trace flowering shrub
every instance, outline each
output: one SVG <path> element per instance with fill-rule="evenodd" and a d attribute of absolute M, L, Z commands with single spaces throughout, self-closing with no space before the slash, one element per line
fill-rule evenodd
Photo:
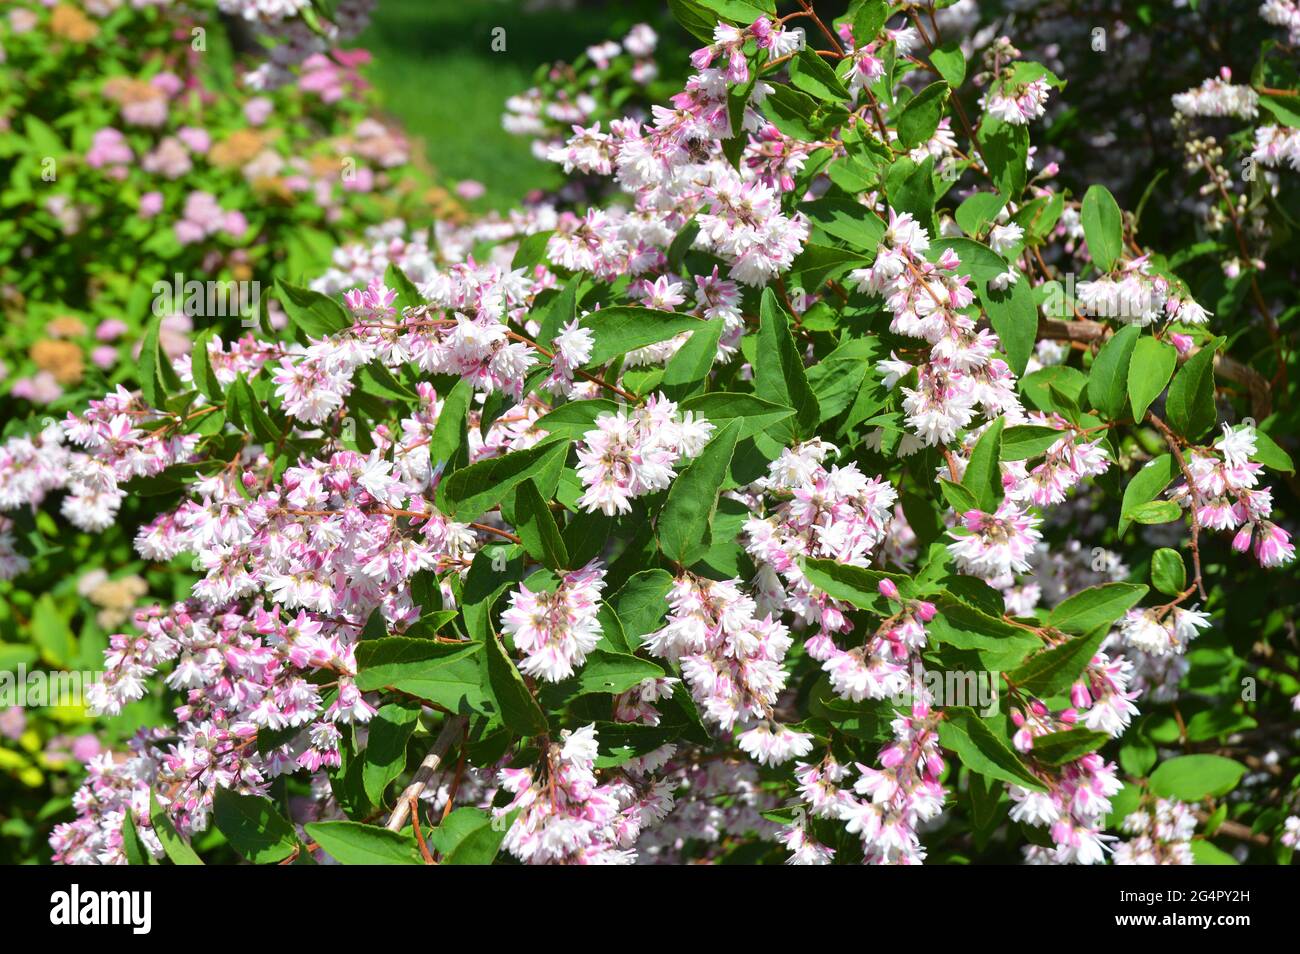
<path fill-rule="evenodd" d="M 1286 586 L 1294 581 L 1294 467 L 1286 451 L 1292 343 L 1297 79 L 1285 29 L 1265 48 L 1249 87 L 1219 73 L 1167 105 L 1204 180 L 1201 234 L 1175 249 L 1144 246 L 1141 223 L 1100 183 L 1072 192 L 1036 150 L 1070 81 L 958 10 L 860 0 L 831 22 L 803 1 L 782 15 L 767 0 L 672 0 L 673 13 L 698 40 L 688 80 L 647 115 L 582 126 L 544 154 L 574 176 L 607 182 L 596 205 L 535 203 L 506 216 L 419 230 L 388 224 L 341 248 L 311 286 L 279 282 L 284 334 L 203 332 L 186 355 L 167 357 L 159 319 L 142 336 L 138 391 L 119 386 L 56 422 L 35 423 L 0 448 L 0 506 L 98 533 L 147 496 L 133 544 L 140 559 L 193 584 L 113 630 L 90 704 L 109 718 L 161 697 L 170 715 L 88 760 L 86 780 L 49 842 L 62 863 L 329 858 L 345 863 L 625 863 L 637 861 L 1176 863 L 1289 860 L 1297 835 L 1293 714 L 1300 700 Z M 13 534 L 0 538 L 0 568 L 18 578 L 36 556 Z M 1265 24 L 1295 26 L 1295 5 L 1267 3 Z M 647 32 L 621 47 L 649 73 Z M 1192 122 L 1233 121 L 1222 144 Z M 189 220 L 206 233 L 216 214 L 201 204 Z"/>

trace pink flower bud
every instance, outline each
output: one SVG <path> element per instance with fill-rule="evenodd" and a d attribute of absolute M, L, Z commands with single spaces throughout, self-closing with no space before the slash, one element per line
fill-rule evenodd
<path fill-rule="evenodd" d="M 1081 682 L 1076 682 L 1071 688 L 1070 695 L 1071 703 L 1078 708 L 1087 708 L 1091 706 L 1092 702 L 1090 694 L 1085 685 Z"/>
<path fill-rule="evenodd" d="M 879 593 L 888 599 L 895 600 L 899 599 L 899 592 L 895 583 L 887 578 L 879 580 L 878 587 Z"/>
<path fill-rule="evenodd" d="M 1245 552 L 1250 547 L 1253 530 L 1253 524 L 1246 524 L 1235 535 L 1232 542 L 1232 547 L 1235 552 Z"/>
<path fill-rule="evenodd" d="M 937 608 L 931 603 L 927 601 L 919 601 L 915 607 L 916 615 L 924 622 L 928 622 L 934 618 L 937 613 Z"/>

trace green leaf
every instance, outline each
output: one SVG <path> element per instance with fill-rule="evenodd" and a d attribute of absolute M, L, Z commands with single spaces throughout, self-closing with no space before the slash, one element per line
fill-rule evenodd
<path fill-rule="evenodd" d="M 803 563 L 804 573 L 811 584 L 834 598 L 851 604 L 859 609 L 883 615 L 890 612 L 891 603 L 877 590 L 881 580 L 888 579 L 895 583 L 904 598 L 910 598 L 913 592 L 912 582 L 905 576 L 867 568 L 843 564 L 824 559 L 805 559 Z"/>
<path fill-rule="evenodd" d="M 737 439 L 744 440 L 758 434 L 767 432 L 795 414 L 793 408 L 774 403 L 749 394 L 725 392 L 713 392 L 686 399 L 680 405 L 680 411 L 689 411 L 717 426 L 732 420 L 739 420 L 740 428 Z M 538 421 L 538 426 L 544 421 L 545 417 Z"/>
<path fill-rule="evenodd" d="M 382 705 L 368 724 L 368 734 L 362 770 L 363 787 L 369 800 L 378 807 L 384 804 L 383 797 L 388 784 L 398 777 L 405 768 L 407 743 L 418 722 L 421 708 L 418 704 L 403 700 Z"/>
<path fill-rule="evenodd" d="M 1142 599 L 1149 590 L 1146 585 L 1115 582 L 1091 587 L 1074 594 L 1056 606 L 1048 615 L 1048 625 L 1066 632 L 1079 633 L 1089 633 L 1098 627 L 1107 625 L 1119 618 Z"/>
<path fill-rule="evenodd" d="M 1123 511 L 1123 519 L 1146 525 L 1152 525 L 1168 523 L 1179 519 L 1182 515 L 1183 511 L 1178 503 L 1166 500 L 1158 500 L 1139 504 L 1130 509 Z"/>
<path fill-rule="evenodd" d="M 300 846 L 294 827 L 278 813 L 270 800 L 261 796 L 239 794 L 230 789 L 217 787 L 213 796 L 213 821 L 238 855 L 255 864 L 273 864 L 291 856 Z"/>
<path fill-rule="evenodd" d="M 139 377 L 142 394 L 147 404 L 155 408 L 163 408 L 169 393 L 180 389 L 180 381 L 169 359 L 163 351 L 160 344 L 161 317 L 154 316 L 148 323 L 142 340 L 139 358 Z"/>
<path fill-rule="evenodd" d="M 1006 429 L 1003 433 L 1001 444 L 1001 460 L 1022 460 L 1029 459 L 1044 453 L 1051 447 L 1063 439 L 1069 437 L 1069 432 L 1041 425 L 1018 425 Z"/>
<path fill-rule="evenodd" d="M 1152 500 L 1167 487 L 1180 472 L 1176 462 L 1170 454 L 1164 454 L 1147 463 L 1126 485 L 1121 505 L 1121 518 L 1117 529 L 1121 535 L 1126 531 L 1132 520 L 1128 515 L 1132 510 Z"/>
<path fill-rule="evenodd" d="M 867 256 L 873 259 L 886 229 L 884 221 L 862 204 L 855 201 L 827 197 L 803 204 L 800 208 L 811 222 L 832 237 L 840 239 Z"/>
<path fill-rule="evenodd" d="M 718 18 L 706 10 L 698 0 L 668 0 L 670 10 L 678 23 L 692 35 L 707 44 L 713 43 L 713 28 Z"/>
<path fill-rule="evenodd" d="M 276 287 L 279 299 L 289 320 L 309 339 L 323 339 L 352 325 L 351 317 L 336 300 L 313 290 L 292 285 L 276 278 Z"/>
<path fill-rule="evenodd" d="M 394 263 L 390 263 L 385 272 L 385 285 L 397 293 L 395 302 L 398 308 L 412 308 L 425 304 L 424 299 L 418 289 L 401 268 Z"/>
<path fill-rule="evenodd" d="M 1029 143 L 1028 126 L 1008 124 L 1002 121 L 986 117 L 980 124 L 979 136 L 981 152 L 987 163 L 998 191 L 1009 199 L 1018 201 L 1027 181 L 1027 167 Z"/>
<path fill-rule="evenodd" d="M 989 287 L 987 282 L 979 283 L 980 300 L 1007 356 L 1008 364 L 1016 374 L 1022 374 L 1033 351 L 1037 334 L 1038 312 L 1029 283 L 1023 276 L 1016 283 L 1000 291 Z"/>
<path fill-rule="evenodd" d="M 60 612 L 52 595 L 47 592 L 39 596 L 33 608 L 30 625 L 32 640 L 39 650 L 42 661 L 52 668 L 61 669 L 71 665 L 77 653 L 76 639 L 67 621 Z"/>
<path fill-rule="evenodd" d="M 223 389 L 212 367 L 207 346 L 216 333 L 216 328 L 208 328 L 197 336 L 191 354 L 192 374 L 196 388 L 213 403 L 221 403 L 224 398 Z"/>
<path fill-rule="evenodd" d="M 487 651 L 487 668 L 489 684 L 498 706 L 503 723 L 513 731 L 522 736 L 544 735 L 549 729 L 547 718 L 535 699 L 498 636 L 490 635 L 486 641 Z"/>
<path fill-rule="evenodd" d="M 281 431 L 276 426 L 253 391 L 244 375 L 240 373 L 227 391 L 227 417 L 238 427 L 247 432 L 260 443 L 272 446 L 281 439 Z"/>
<path fill-rule="evenodd" d="M 976 192 L 964 200 L 955 211 L 955 219 L 965 234 L 973 239 L 983 232 L 986 226 L 993 222 L 1006 203 L 1005 199 L 1000 193 Z"/>
<path fill-rule="evenodd" d="M 465 432 L 468 408 L 473 397 L 473 391 L 467 379 L 461 378 L 444 397 L 429 445 L 429 460 L 435 469 L 448 466 L 461 448 Z"/>
<path fill-rule="evenodd" d="M 805 48 L 789 63 L 790 82 L 797 88 L 823 101 L 834 103 L 839 103 L 849 98 L 848 91 L 830 66 L 824 62 L 822 58 L 811 49 Z"/>
<path fill-rule="evenodd" d="M 517 487 L 514 507 L 515 529 L 529 555 L 539 562 L 552 569 L 562 569 L 568 565 L 569 557 L 554 516 L 532 480 L 526 480 Z"/>
<path fill-rule="evenodd" d="M 1113 421 L 1121 418 L 1128 406 L 1128 376 L 1131 359 L 1142 330 L 1138 325 L 1125 325 L 1104 343 L 1093 361 L 1088 380 L 1087 389 L 1088 400 L 1104 419 Z"/>
<path fill-rule="evenodd" d="M 127 858 L 128 865 L 137 866 L 153 865 L 157 863 L 145 847 L 139 835 L 134 822 L 134 815 L 133 811 L 126 811 L 123 816 L 122 831 L 123 851 Z"/>
<path fill-rule="evenodd" d="M 339 820 L 310 823 L 304 827 L 307 833 L 325 852 L 344 865 L 421 865 L 422 861 L 415 841 L 400 833 L 354 821 Z"/>
<path fill-rule="evenodd" d="M 1175 550 L 1168 548 L 1160 548 L 1154 552 L 1151 563 L 1151 580 L 1155 589 L 1167 595 L 1179 595 L 1186 587 L 1186 567 L 1182 556 Z"/>
<path fill-rule="evenodd" d="M 1190 439 L 1196 439 L 1212 427 L 1217 418 L 1214 396 L 1213 363 L 1217 346 L 1224 339 L 1216 339 L 1213 343 L 1203 347 L 1186 361 L 1170 383 L 1166 406 L 1167 422 L 1177 432 Z"/>
<path fill-rule="evenodd" d="M 941 477 L 938 481 L 942 494 L 950 507 L 959 514 L 963 514 L 968 511 L 981 509 L 978 499 L 971 490 L 962 485 Z"/>
<path fill-rule="evenodd" d="M 1246 771 L 1246 767 L 1238 762 L 1222 756 L 1207 754 L 1195 754 L 1175 757 L 1160 764 L 1150 776 L 1150 785 L 1153 792 L 1164 798 L 1175 798 L 1185 802 L 1197 802 L 1208 797 L 1219 797 L 1234 789 Z"/>
<path fill-rule="evenodd" d="M 965 78 L 967 66 L 966 61 L 959 44 L 955 41 L 949 41 L 932 50 L 930 56 L 930 61 L 952 90 L 961 86 Z"/>
<path fill-rule="evenodd" d="M 1264 432 L 1256 428 L 1254 432 L 1256 443 L 1256 452 L 1251 455 L 1250 459 L 1274 470 L 1284 473 L 1295 473 L 1295 466 L 1289 454 L 1279 446 Z"/>
<path fill-rule="evenodd" d="M 1073 638 L 1031 656 L 1022 664 L 1007 674 L 1008 681 L 1024 692 L 1042 696 L 1049 696 L 1065 692 L 1080 677 L 1108 634 L 1108 629 L 1100 626 L 1088 635 Z"/>
<path fill-rule="evenodd" d="M 1094 731 L 1082 728 L 1050 733 L 1035 738 L 1030 753 L 1035 760 L 1045 765 L 1056 766 L 1075 760 L 1098 749 L 1111 740 L 1107 733 Z"/>
<path fill-rule="evenodd" d="M 616 414 L 620 406 L 612 400 L 604 399 L 587 399 L 565 403 L 539 418 L 534 426 L 539 430 L 544 430 L 552 436 L 578 440 L 586 433 L 594 429 L 596 419 L 603 414 Z"/>
<path fill-rule="evenodd" d="M 1295 128 L 1300 128 L 1300 108 L 1297 108 L 1295 97 L 1281 97 L 1270 94 L 1264 94 L 1259 97 L 1259 103 L 1267 109 L 1281 124 Z"/>
<path fill-rule="evenodd" d="M 1177 352 L 1173 347 L 1151 337 L 1142 337 L 1136 342 L 1131 356 L 1127 378 L 1129 399 L 1132 407 L 1134 421 L 1141 424 L 1149 407 L 1164 389 L 1176 364 Z"/>
<path fill-rule="evenodd" d="M 855 47 L 863 48 L 875 39 L 888 18 L 890 12 L 888 0 L 859 0 L 854 10 L 854 4 L 850 4 L 851 26 Z"/>
<path fill-rule="evenodd" d="M 683 396 L 693 390 L 696 384 L 706 379 L 717 357 L 718 345 L 725 323 L 724 318 L 715 318 L 691 332 L 687 341 L 667 363 L 662 382 L 665 393 L 671 398 L 675 395 Z"/>
<path fill-rule="evenodd" d="M 527 235 L 521 239 L 512 260 L 511 270 L 523 269 L 532 269 L 535 265 L 547 262 L 546 253 L 550 238 L 554 235 L 554 230 L 548 230 Z"/>
<path fill-rule="evenodd" d="M 176 865 L 203 865 L 202 861 L 187 842 L 178 834 L 168 814 L 158 801 L 155 794 L 150 792 L 150 817 L 154 833 L 159 839 L 168 858 Z"/>
<path fill-rule="evenodd" d="M 661 678 L 665 675 L 663 668 L 653 662 L 628 654 L 595 649 L 588 656 L 587 661 L 577 675 L 579 688 L 585 693 L 620 694 L 640 684 L 643 680 Z"/>
<path fill-rule="evenodd" d="M 667 595 L 673 584 L 673 576 L 665 570 L 656 568 L 642 571 L 632 575 L 612 598 L 611 603 L 621 624 L 625 636 L 633 648 L 639 645 L 641 637 L 659 629 L 668 609 Z"/>
<path fill-rule="evenodd" d="M 898 143 L 906 149 L 911 149 L 926 142 L 933 136 L 942 116 L 944 106 L 950 94 L 949 84 L 942 80 L 928 85 L 907 102 L 897 120 Z"/>
<path fill-rule="evenodd" d="M 1003 497 L 1003 484 L 999 463 L 1001 452 L 1001 439 L 1005 420 L 1000 416 L 981 435 L 971 453 L 970 460 L 962 479 L 962 484 L 974 497 L 980 509 L 987 513 L 995 512 Z"/>
<path fill-rule="evenodd" d="M 1202 866 L 1206 865 L 1215 866 L 1239 865 L 1239 863 L 1232 855 L 1219 848 L 1209 841 L 1202 839 L 1196 839 L 1191 842 L 1190 849 L 1196 864 Z"/>
<path fill-rule="evenodd" d="M 442 481 L 437 494 L 439 508 L 448 516 L 455 517 L 462 522 L 471 521 L 500 502 L 508 493 L 524 481 L 546 472 L 564 458 L 568 450 L 568 441 L 549 439 L 529 448 L 481 461 L 456 471 Z"/>
<path fill-rule="evenodd" d="M 661 549 L 665 556 L 685 567 L 694 564 L 707 552 L 711 538 L 711 527 L 721 487 L 728 472 L 740 429 L 740 422 L 733 418 L 719 428 L 697 458 L 686 467 L 673 483 L 658 517 L 656 529 Z"/>
<path fill-rule="evenodd" d="M 490 865 L 497 854 L 501 844 L 509 830 L 511 818 L 495 819 L 487 812 L 479 808 L 461 807 L 451 812 L 429 835 L 429 844 L 442 856 L 441 863 L 445 865 Z"/>
<path fill-rule="evenodd" d="M 809 384 L 801 356 L 796 348 L 790 330 L 790 317 L 778 301 L 775 293 L 769 285 L 763 291 L 760 308 L 760 326 L 757 343 L 757 357 L 754 368 L 754 390 L 758 397 L 776 404 L 795 408 L 795 419 L 791 434 L 793 438 L 810 438 L 819 423 L 820 413 L 816 398 Z"/>
<path fill-rule="evenodd" d="M 1102 272 L 1109 272 L 1121 255 L 1123 248 L 1123 232 L 1121 211 L 1113 196 L 1105 186 L 1096 183 L 1087 190 L 1082 201 L 1081 220 L 1089 253 Z"/>
<path fill-rule="evenodd" d="M 640 307 L 624 306 L 613 306 L 593 312 L 582 319 L 581 326 L 591 330 L 594 336 L 593 351 L 586 367 L 601 365 L 632 350 L 661 342 L 684 332 L 700 329 L 704 324 L 703 320 L 693 316 Z"/>
<path fill-rule="evenodd" d="M 1034 790 L 1043 790 L 1044 786 L 1029 770 L 1005 741 L 998 737 L 973 709 L 966 707 L 952 707 L 943 710 L 944 718 L 939 725 L 939 737 L 942 745 L 956 753 L 962 765 L 970 770 L 986 776 Z"/>
<path fill-rule="evenodd" d="M 374 361 L 360 368 L 355 377 L 356 386 L 364 393 L 383 400 L 413 404 L 419 400 L 418 395 L 395 377 L 391 371 L 380 362 Z"/>
<path fill-rule="evenodd" d="M 364 640 L 357 645 L 356 654 L 358 666 L 357 686 L 364 691 L 392 688 L 438 704 L 454 711 L 459 710 L 462 698 L 476 703 L 481 697 L 479 655 L 483 644 L 467 642 L 463 645 L 403 636 L 391 636 L 374 640 Z"/>

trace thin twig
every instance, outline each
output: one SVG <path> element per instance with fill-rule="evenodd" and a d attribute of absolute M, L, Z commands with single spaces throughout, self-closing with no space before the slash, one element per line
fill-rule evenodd
<path fill-rule="evenodd" d="M 459 741 L 466 727 L 467 719 L 461 715 L 447 719 L 428 754 L 424 758 L 411 782 L 399 797 L 394 809 L 385 826 L 389 830 L 398 831 L 405 826 L 415 800 L 419 798 L 433 777 L 450 747 Z"/>

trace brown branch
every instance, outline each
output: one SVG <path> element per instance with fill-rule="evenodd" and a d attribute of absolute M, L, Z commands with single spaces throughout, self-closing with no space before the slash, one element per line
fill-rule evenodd
<path fill-rule="evenodd" d="M 389 830 L 398 831 L 405 826 L 413 806 L 434 776 L 447 752 L 453 744 L 459 741 L 465 730 L 467 721 L 462 715 L 447 719 L 429 752 L 425 757 L 411 782 L 398 798 L 396 805 L 385 826 Z"/>

